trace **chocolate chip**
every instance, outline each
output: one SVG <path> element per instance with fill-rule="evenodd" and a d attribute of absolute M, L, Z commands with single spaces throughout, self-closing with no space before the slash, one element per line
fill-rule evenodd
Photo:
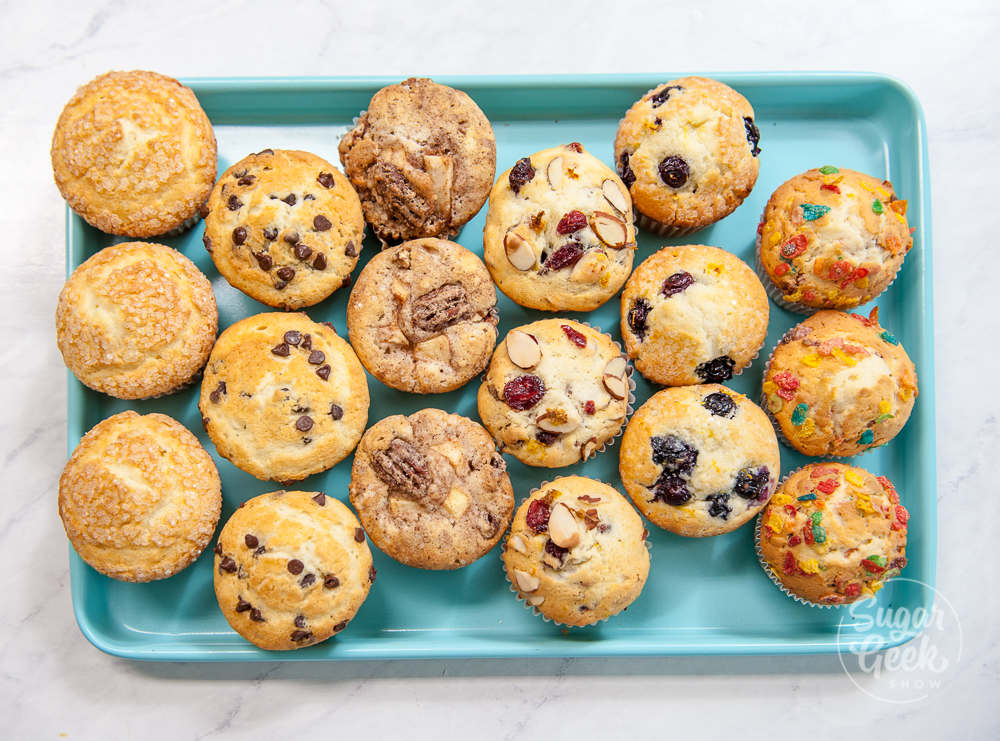
<path fill-rule="evenodd" d="M 312 428 L 313 424 L 313 420 L 307 415 L 304 415 L 299 417 L 296 421 L 295 426 L 299 431 L 306 432 Z"/>
<path fill-rule="evenodd" d="M 204 219 L 207 218 L 210 212 L 207 201 L 201 205 L 199 209 L 199 214 L 203 220 Z"/>
<path fill-rule="evenodd" d="M 307 445 L 311 443 L 313 438 L 309 437 L 303 437 L 301 440 L 303 444 Z"/>
<path fill-rule="evenodd" d="M 222 550 L 221 543 L 217 542 L 213 549 L 215 554 L 218 555 L 222 555 Z"/>
<path fill-rule="evenodd" d="M 294 618 L 294 625 L 299 628 L 305 628 L 306 622 L 304 615 L 299 615 Z"/>
<path fill-rule="evenodd" d="M 311 336 L 308 332 L 303 336 L 303 340 L 301 344 L 301 349 L 306 350 L 311 350 L 312 347 Z"/>
<path fill-rule="evenodd" d="M 313 350 L 310 354 L 307 361 L 311 364 L 317 365 L 322 364 L 325 360 L 325 355 L 322 351 L 318 350 Z"/>
<path fill-rule="evenodd" d="M 331 366 L 327 364 L 322 366 L 316 370 L 316 374 L 324 381 L 328 380 L 331 372 Z"/>
<path fill-rule="evenodd" d="M 245 535 L 245 543 L 246 547 L 251 549 L 255 549 L 259 546 L 259 542 L 258 538 L 254 535 L 249 533 Z"/>
<path fill-rule="evenodd" d="M 326 497 L 325 493 L 321 492 L 315 495 L 312 499 L 320 506 L 325 506 L 326 501 Z"/>
<path fill-rule="evenodd" d="M 257 548 L 256 548 L 254 552 L 254 556 L 258 556 L 266 552 L 266 547 L 262 545 Z"/>
<path fill-rule="evenodd" d="M 264 253 L 254 253 L 254 255 L 260 268 L 265 271 L 269 271 L 273 266 L 273 262 L 270 256 Z"/>
<path fill-rule="evenodd" d="M 347 620 L 340 622 L 333 626 L 333 630 L 335 633 L 343 630 L 347 625 Z"/>
<path fill-rule="evenodd" d="M 313 220 L 313 226 L 316 231 L 325 231 L 331 228 L 332 224 L 328 218 L 321 214 L 315 216 Z"/>
<path fill-rule="evenodd" d="M 355 529 L 354 537 L 356 541 L 360 543 L 365 541 L 365 534 L 362 528 L 359 527 Z"/>
<path fill-rule="evenodd" d="M 219 565 L 220 571 L 226 571 L 224 572 L 234 573 L 237 569 L 237 565 L 233 559 L 228 556 L 224 556 L 221 560 Z"/>
<path fill-rule="evenodd" d="M 296 330 L 291 330 L 284 333 L 283 338 L 284 342 L 292 346 L 298 346 L 302 338 L 302 334 Z"/>
<path fill-rule="evenodd" d="M 299 235 L 297 231 L 292 231 L 287 233 L 282 237 L 283 241 L 284 241 L 292 245 L 298 244 L 299 240 Z"/>
<path fill-rule="evenodd" d="M 355 257 L 358 255 L 358 251 L 353 241 L 349 241 L 345 247 L 344 251 L 347 256 L 351 257 Z"/>
<path fill-rule="evenodd" d="M 278 238 L 279 230 L 275 227 L 267 227 L 263 230 L 263 234 L 266 240 L 270 241 L 274 241 Z"/>
<path fill-rule="evenodd" d="M 247 236 L 247 232 L 244 227 L 240 226 L 235 228 L 232 233 L 232 239 L 235 245 L 242 245 L 246 240 Z"/>
<path fill-rule="evenodd" d="M 312 255 L 313 251 L 309 246 L 299 243 L 294 246 L 293 250 L 296 257 L 301 260 L 306 260 Z"/>
<path fill-rule="evenodd" d="M 291 640 L 295 642 L 303 642 L 310 639 L 312 636 L 312 632 L 305 630 L 296 630 L 291 633 Z"/>
<path fill-rule="evenodd" d="M 227 393 L 227 389 L 225 381 L 219 381 L 216 389 L 211 392 L 209 398 L 211 402 L 216 404 L 220 403 L 222 396 Z"/>
<path fill-rule="evenodd" d="M 282 281 L 289 282 L 294 278 L 295 272 L 293 268 L 285 266 L 277 270 L 277 275 Z"/>
<path fill-rule="evenodd" d="M 313 262 L 313 267 L 318 270 L 325 270 L 327 266 L 327 260 L 324 254 L 318 253 L 316 257 Z"/>
<path fill-rule="evenodd" d="M 210 253 L 212 253 L 212 240 L 207 236 L 203 236 L 203 243 L 206 249 Z"/>
<path fill-rule="evenodd" d="M 286 357 L 290 355 L 290 349 L 288 345 L 283 342 L 271 349 L 272 354 L 283 357 Z"/>
<path fill-rule="evenodd" d="M 310 573 L 304 576 L 300 581 L 300 585 L 305 588 L 311 585 L 315 582 L 316 578 L 314 574 Z"/>
<path fill-rule="evenodd" d="M 284 289 L 287 285 L 287 282 L 282 280 L 277 280 L 274 284 L 274 286 L 276 290 L 280 290 Z"/>
<path fill-rule="evenodd" d="M 297 199 L 294 194 L 290 194 L 281 200 L 287 204 L 287 205 L 291 206 L 295 205 Z"/>
<path fill-rule="evenodd" d="M 227 205 L 230 210 L 235 211 L 240 209 L 243 205 L 243 204 L 236 195 L 231 195 L 228 200 Z"/>
<path fill-rule="evenodd" d="M 335 576 L 330 575 L 326 577 L 324 581 L 324 587 L 328 589 L 337 588 L 340 584 L 339 579 Z"/>
<path fill-rule="evenodd" d="M 209 423 L 209 419 L 206 417 L 202 417 L 202 424 L 203 428 L 207 431 Z"/>
<path fill-rule="evenodd" d="M 235 609 L 236 613 L 249 611 L 252 607 L 251 603 L 245 601 L 242 597 L 238 597 L 238 601 Z"/>
<path fill-rule="evenodd" d="M 349 286 L 352 282 L 352 276 L 348 273 L 343 279 L 340 287 L 344 287 Z"/>
<path fill-rule="evenodd" d="M 252 621 L 259 622 L 265 622 L 265 621 L 259 608 L 252 608 L 250 611 L 250 617 Z"/>
<path fill-rule="evenodd" d="M 369 580 L 372 584 L 375 581 L 377 573 L 376 569 L 373 564 L 369 570 Z"/>
<path fill-rule="evenodd" d="M 333 187 L 335 182 L 332 174 L 327 172 L 321 172 L 317 178 L 317 182 L 324 187 L 329 189 Z"/>
<path fill-rule="evenodd" d="M 292 559 L 287 562 L 287 570 L 294 575 L 298 575 L 302 572 L 304 568 L 304 564 L 300 560 L 296 559 Z"/>
<path fill-rule="evenodd" d="M 237 185 L 242 186 L 247 186 L 252 185 L 255 179 L 254 175 L 244 175 L 237 180 Z"/>
<path fill-rule="evenodd" d="M 329 415 L 336 421 L 342 419 L 344 415 L 344 411 L 341 406 L 335 403 L 331 403 Z"/>
<path fill-rule="evenodd" d="M 303 201 L 315 200 L 315 196 L 310 193 L 306 193 L 303 197 Z"/>

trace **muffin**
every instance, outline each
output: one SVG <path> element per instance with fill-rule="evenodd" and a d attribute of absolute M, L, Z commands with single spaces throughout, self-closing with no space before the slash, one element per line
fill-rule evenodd
<path fill-rule="evenodd" d="M 366 374 L 351 347 L 327 324 L 317 324 L 301 313 L 268 313 L 252 316 L 230 326 L 220 336 L 212 352 L 203 379 L 199 404 L 205 428 L 220 454 L 241 469 L 264 481 L 293 482 L 331 467 L 350 454 L 359 441 L 367 421 L 369 398 Z"/>
<path fill-rule="evenodd" d="M 513 329 L 496 349 L 477 396 L 479 415 L 485 426 L 498 441 L 503 452 L 509 452 L 527 466 L 560 467 L 590 458 L 620 431 L 628 414 L 632 385 L 628 363 L 611 337 L 589 326 L 567 319 L 546 319 Z"/>
<path fill-rule="evenodd" d="M 732 531 L 749 521 L 764 505 L 777 487 L 780 474 L 779 446 L 773 429 L 765 413 L 746 397 L 720 385 L 708 384 L 665 389 L 654 395 L 635 412 L 623 435 L 620 452 L 620 477 L 626 490 L 643 515 L 658 526 L 680 535 L 698 537 L 718 535 Z"/>
<path fill-rule="evenodd" d="M 371 553 L 357 519 L 345 505 L 321 492 L 281 491 L 257 496 L 240 505 L 224 526 L 215 549 L 214 587 L 220 609 L 232 628 L 249 642 L 268 650 L 292 650 L 319 643 L 344 629 L 365 601 L 375 577 Z"/>
<path fill-rule="evenodd" d="M 639 596 L 648 577 L 650 558 L 645 541 L 647 534 L 640 517 L 621 494 L 603 482 L 578 476 L 558 478 L 536 490 L 518 507 L 502 556 L 508 579 L 519 598 L 549 620 L 568 626 L 591 625 L 623 611 Z"/>
<path fill-rule="evenodd" d="M 808 314 L 818 309 L 839 309 L 852 308 L 868 302 L 883 292 L 894 279 L 913 242 L 906 216 L 907 201 L 898 199 L 890 182 L 851 170 L 825 166 L 793 177 L 778 188 L 769 199 L 758 228 L 758 268 L 774 300 L 784 308 Z"/>
<path fill-rule="evenodd" d="M 149 71 L 112 71 L 100 76 L 79 89 L 65 106 L 56 125 L 51 147 L 52 168 L 57 186 L 70 207 L 91 225 L 106 233 L 142 238 L 159 235 L 190 227 L 197 219 L 197 213 L 212 189 L 216 173 L 216 142 L 211 124 L 192 91 L 174 79 Z"/>
<path fill-rule="evenodd" d="M 224 173 L 212 191 L 205 215 L 204 243 L 220 273 L 230 284 L 258 301 L 277 308 L 294 309 L 319 303 L 348 281 L 360 253 L 364 236 L 364 222 L 360 201 L 349 181 L 333 166 L 316 155 L 304 151 L 266 149 L 241 159 Z"/>
<path fill-rule="evenodd" d="M 82 437 L 60 476 L 58 508 L 67 535 L 78 555 L 94 569 L 111 578 L 131 582 L 146 582 L 168 578 L 193 563 L 210 541 L 221 512 L 221 483 L 216 467 L 195 436 L 176 420 L 161 414 L 141 415 L 129 410 L 103 420 Z"/>
<path fill-rule="evenodd" d="M 60 292 L 56 312 L 56 340 L 66 366 L 85 386 L 121 399 L 141 399 L 169 394 L 191 383 L 204 366 L 215 340 L 218 324 L 217 306 L 210 282 L 187 257 L 169 247 L 155 243 L 130 242 L 114 245 L 99 251 L 76 268 Z"/>
<path fill-rule="evenodd" d="M 759 518 L 756 540 L 758 555 L 766 573 L 787 593 L 803 601 L 820 605 L 840 605 L 872 596 L 890 579 L 896 576 L 907 563 L 905 552 L 909 516 L 891 482 L 884 476 L 877 477 L 860 468 L 839 463 L 824 462 L 810 464 L 792 473 L 784 480 Z"/>
<path fill-rule="evenodd" d="M 829 310 L 818 312 L 787 332 L 772 353 L 764 373 L 762 404 L 768 409 L 785 442 L 800 452 L 812 456 L 851 456 L 886 443 L 898 434 L 910 416 L 918 391 L 916 370 L 896 336 L 879 326 L 876 307 L 868 317 Z"/>
<path fill-rule="evenodd" d="M 350 499 L 374 545 L 396 560 L 413 567 L 429 569 L 456 569 L 479 559 L 493 547 L 509 525 L 514 505 L 513 491 L 504 463 L 486 429 L 468 419 L 436 409 L 425 409 L 408 416 L 392 415 L 369 427 L 355 453 L 350 485 Z"/>
<path fill-rule="evenodd" d="M 631 200 L 627 189 L 614 172 L 576 143 L 544 150 L 523 158 L 499 177 L 491 192 L 484 233 L 484 259 L 499 288 L 515 302 L 529 308 L 553 311 L 563 310 L 584 311 L 595 309 L 617 293 L 631 271 L 636 238 Z"/>
<path fill-rule="evenodd" d="M 352 290 L 347 311 L 347 324 L 351 342 L 368 371 L 386 385 L 399 390 L 418 393 L 439 393 L 457 389 L 486 368 L 497 339 L 496 291 L 485 266 L 476 255 L 455 243 L 440 239 L 428 238 L 409 241 L 375 255 L 364 268 Z"/>
<path fill-rule="evenodd" d="M 487 118 L 471 98 L 465 93 L 423 78 L 410 78 L 401 83 L 388 86 L 376 92 L 354 127 L 339 142 L 340 158 L 347 174 L 360 196 L 366 219 L 382 242 L 428 237 L 453 237 L 483 206 L 493 182 L 496 165 L 496 148 L 493 130 Z"/>
<path fill-rule="evenodd" d="M 679 235 L 692 232 L 720 220 L 738 207 L 750 192 L 757 180 L 760 131 L 754 122 L 754 110 L 743 96 L 723 83 L 702 77 L 686 77 L 665 83 L 651 90 L 631 107 L 619 125 L 614 146 L 614 155 L 622 180 L 629 189 L 635 208 L 640 212 L 639 225 L 663 235 Z"/>
<path fill-rule="evenodd" d="M 663 248 L 642 262 L 629 279 L 621 298 L 621 330 L 627 353 L 643 376 L 656 383 L 673 386 L 725 381 L 740 373 L 756 357 L 766 338 L 769 315 L 769 304 L 765 290 L 753 270 L 729 252 L 714 247 L 690 245 Z"/>

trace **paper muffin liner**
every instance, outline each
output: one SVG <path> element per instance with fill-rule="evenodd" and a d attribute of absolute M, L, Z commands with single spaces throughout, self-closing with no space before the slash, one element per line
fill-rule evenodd
<path fill-rule="evenodd" d="M 668 238 L 685 236 L 707 228 L 710 224 L 693 227 L 682 227 L 665 224 L 655 220 L 640 211 L 635 207 L 637 225 L 644 230 L 649 231 Z"/>
<path fill-rule="evenodd" d="M 200 210 L 196 210 L 194 214 L 187 219 L 178 226 L 160 235 L 169 237 L 178 236 L 184 233 L 196 225 L 201 219 Z"/>
<path fill-rule="evenodd" d="M 764 509 L 755 517 L 754 538 L 754 547 L 758 562 L 765 573 L 776 586 L 787 596 L 799 603 L 813 608 L 826 609 L 844 606 L 840 604 L 836 605 L 812 602 L 794 593 L 785 586 L 764 557 L 760 543 L 760 538 Z M 779 490 L 785 480 L 790 474 L 786 474 L 779 485 Z"/>

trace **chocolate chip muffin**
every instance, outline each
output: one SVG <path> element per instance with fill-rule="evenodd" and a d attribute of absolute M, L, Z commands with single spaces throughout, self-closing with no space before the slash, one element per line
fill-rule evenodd
<path fill-rule="evenodd" d="M 629 279 L 621 298 L 621 330 L 627 353 L 643 376 L 654 382 L 672 386 L 729 380 L 750 364 L 764 343 L 769 317 L 769 304 L 766 293 L 755 273 L 743 262 L 725 250 L 701 245 L 689 245 L 663 248 L 642 262 Z"/>
<path fill-rule="evenodd" d="M 147 71 L 112 71 L 98 77 L 79 89 L 64 107 L 56 126 L 51 145 L 51 159 L 56 185 L 71 208 L 91 225 L 107 233 L 142 238 L 178 231 L 193 225 L 212 188 L 216 173 L 216 142 L 211 124 L 193 92 L 173 78 Z"/>
<path fill-rule="evenodd" d="M 860 468 L 839 463 L 824 462 L 810 464 L 789 474 L 759 517 L 757 532 L 757 552 L 764 570 L 786 593 L 803 601 L 820 605 L 841 605 L 872 596 L 890 579 L 898 575 L 907 562 L 905 552 L 909 515 L 891 482 L 884 476 L 877 477 Z"/>
<path fill-rule="evenodd" d="M 86 563 L 106 576 L 122 581 L 145 582 L 168 578 L 193 563 L 210 541 L 221 512 L 221 483 L 216 467 L 195 436 L 176 420 L 161 414 L 142 415 L 128 410 L 101 421 L 84 436 L 68 461 L 60 477 L 58 507 L 65 531 L 75 550 Z"/>
<path fill-rule="evenodd" d="M 486 268 L 476 255 L 455 243 L 443 239 L 429 238 L 409 241 L 375 255 L 363 269 L 351 292 L 347 313 L 347 323 L 351 342 L 369 372 L 390 387 L 414 393 L 439 393 L 456 389 L 478 374 L 486 367 L 497 338 L 496 292 Z"/>
<path fill-rule="evenodd" d="M 908 420 L 918 393 L 918 385 L 915 367 L 897 338 L 879 325 L 877 306 L 868 317 L 829 310 L 818 312 L 790 330 L 773 351 L 765 369 L 761 399 L 781 432 L 783 441 L 802 453 L 814 456 L 852 456 L 886 443 L 898 434 Z"/>
<path fill-rule="evenodd" d="M 204 426 L 220 454 L 236 466 L 262 480 L 293 482 L 331 467 L 349 455 L 359 441 L 367 421 L 369 396 L 365 372 L 349 344 L 337 335 L 331 325 L 314 323 L 303 313 L 268 313 L 252 316 L 230 326 L 219 336 L 205 371 L 199 404 Z"/>
<path fill-rule="evenodd" d="M 221 275 L 231 284 L 256 300 L 276 308 L 295 309 L 319 303 L 344 284 L 357 262 L 364 236 L 364 221 L 359 198 L 347 179 L 334 167 L 316 155 L 301 151 L 268 149 L 245 157 L 227 170 L 217 182 L 206 207 L 204 243 Z"/>
<path fill-rule="evenodd" d="M 758 268 L 772 298 L 784 308 L 808 314 L 818 309 L 839 309 L 852 308 L 871 300 L 883 292 L 894 279 L 913 243 L 906 215 L 908 201 L 898 199 L 890 182 L 844 168 L 826 166 L 792 177 L 773 193 L 764 211 L 758 230 L 757 253 Z"/>
<path fill-rule="evenodd" d="M 496 148 L 493 130 L 487 118 L 471 98 L 465 93 L 423 78 L 412 78 L 377 91 L 353 128 L 339 142 L 340 159 L 348 176 L 360 195 L 366 219 L 382 242 L 405 240 L 421 237 L 451 237 L 479 211 L 486 199 L 495 176 Z"/>
<path fill-rule="evenodd" d="M 502 451 L 510 453 L 528 466 L 561 467 L 590 458 L 621 430 L 629 410 L 632 385 L 629 364 L 611 337 L 591 327 L 569 319 L 545 319 L 511 330 L 497 348 L 478 393 L 478 412 L 485 426 L 499 442 Z"/>
<path fill-rule="evenodd" d="M 87 387 L 121 399 L 141 399 L 169 394 L 191 383 L 204 366 L 214 343 L 218 324 L 217 306 L 209 281 L 186 256 L 165 245 L 141 242 L 127 242 L 104 248 L 77 267 L 61 290 L 56 311 L 56 340 L 68 369 Z"/>
<path fill-rule="evenodd" d="M 679 235 L 693 232 L 725 217 L 741 204 L 755 184 L 759 170 L 760 132 L 754 121 L 754 110 L 743 96 L 723 83 L 703 77 L 686 77 L 665 83 L 650 91 L 631 107 L 619 125 L 614 146 L 614 156 L 622 179 L 629 189 L 635 208 L 640 212 L 639 225 L 663 235 Z"/>
<path fill-rule="evenodd" d="M 780 474 L 779 446 L 773 429 L 765 413 L 746 397 L 720 385 L 708 384 L 665 389 L 654 395 L 635 412 L 623 436 L 620 453 L 620 475 L 627 492 L 643 514 L 656 525 L 680 535 L 698 537 L 718 535 L 734 530 L 750 520 L 766 503 L 777 486 Z"/>
<path fill-rule="evenodd" d="M 505 569 L 513 590 L 525 604 L 550 620 L 568 626 L 591 625 L 623 611 L 639 596 L 649 575 L 650 557 L 645 541 L 647 534 L 640 517 L 621 494 L 603 482 L 578 476 L 556 478 L 531 494 L 518 509 L 503 551 Z"/>
<path fill-rule="evenodd" d="M 636 239 L 631 199 L 627 189 L 615 173 L 575 142 L 522 157 L 513 167 L 500 175 L 491 192 L 484 234 L 484 258 L 498 287 L 515 302 L 533 309 L 589 311 L 596 308 L 618 292 L 631 271 Z"/>
<path fill-rule="evenodd" d="M 486 429 L 468 419 L 436 409 L 425 409 L 409 416 L 392 415 L 369 427 L 355 453 L 350 486 L 351 502 L 376 546 L 396 560 L 413 567 L 431 569 L 456 569 L 479 559 L 493 547 L 509 525 L 514 505 L 513 491 L 504 463 Z"/>
<path fill-rule="evenodd" d="M 345 505 L 321 492 L 279 491 L 254 497 L 240 506 L 224 526 L 215 549 L 214 588 L 221 611 L 232 628 L 251 643 L 266 650 L 293 650 L 321 642 L 344 629 L 365 601 L 375 577 L 371 553 L 357 519 Z"/>

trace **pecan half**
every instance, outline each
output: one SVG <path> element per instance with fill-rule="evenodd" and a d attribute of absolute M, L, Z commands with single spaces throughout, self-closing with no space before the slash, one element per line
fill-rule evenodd
<path fill-rule="evenodd" d="M 376 474 L 392 488 L 397 489 L 412 497 L 420 497 L 426 493 L 430 482 L 430 476 L 426 458 L 410 443 L 399 438 L 394 438 L 387 449 L 374 452 L 370 458 Z"/>
<path fill-rule="evenodd" d="M 441 286 L 416 298 L 413 303 L 412 309 L 413 325 L 419 329 L 428 332 L 438 332 L 458 321 L 469 316 L 473 312 L 465 288 L 461 284 L 451 283 Z"/>

